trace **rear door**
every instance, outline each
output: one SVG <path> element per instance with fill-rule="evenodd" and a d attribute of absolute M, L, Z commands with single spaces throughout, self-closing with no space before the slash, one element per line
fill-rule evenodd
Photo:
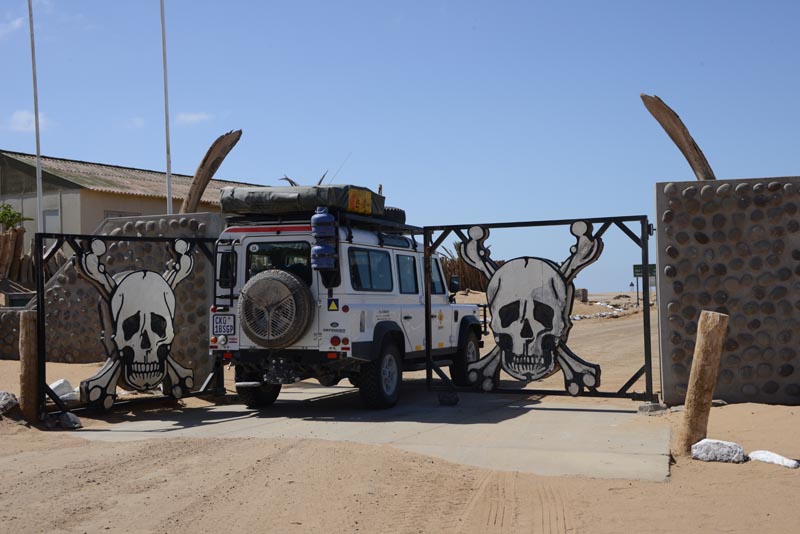
<path fill-rule="evenodd" d="M 251 235 L 242 240 L 241 254 L 244 255 L 242 276 L 244 285 L 250 278 L 263 271 L 273 269 L 282 270 L 291 273 L 303 281 L 309 288 L 315 307 L 310 324 L 301 338 L 291 346 L 292 348 L 315 349 L 319 348 L 319 336 L 315 334 L 319 320 L 319 274 L 311 269 L 310 255 L 312 244 L 306 235 Z"/>

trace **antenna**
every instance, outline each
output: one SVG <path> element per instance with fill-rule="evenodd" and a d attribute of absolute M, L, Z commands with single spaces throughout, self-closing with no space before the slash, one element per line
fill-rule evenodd
<path fill-rule="evenodd" d="M 329 182 L 330 184 L 336 177 L 340 171 L 349 159 L 352 154 L 352 151 L 348 153 L 348 154 L 332 177 L 331 178 Z"/>

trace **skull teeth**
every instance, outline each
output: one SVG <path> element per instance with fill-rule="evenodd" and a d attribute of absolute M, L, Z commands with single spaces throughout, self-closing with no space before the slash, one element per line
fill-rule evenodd
<path fill-rule="evenodd" d="M 542 357 L 533 355 L 529 356 L 520 356 L 514 355 L 511 360 L 510 365 L 516 371 L 521 374 L 538 374 L 543 371 L 544 363 L 544 358 Z"/>

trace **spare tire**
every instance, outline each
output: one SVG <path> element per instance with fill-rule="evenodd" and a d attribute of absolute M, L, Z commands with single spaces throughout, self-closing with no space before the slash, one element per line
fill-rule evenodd
<path fill-rule="evenodd" d="M 265 348 L 275 349 L 287 347 L 297 341 L 308 328 L 312 318 L 313 300 L 308 287 L 300 278 L 288 272 L 279 270 L 266 270 L 252 277 L 242 289 L 239 297 L 238 314 L 241 328 L 252 341 Z"/>
<path fill-rule="evenodd" d="M 406 214 L 404 210 L 400 208 L 386 206 L 384 209 L 384 214 L 383 218 L 389 221 L 400 224 L 405 224 L 406 220 Z"/>

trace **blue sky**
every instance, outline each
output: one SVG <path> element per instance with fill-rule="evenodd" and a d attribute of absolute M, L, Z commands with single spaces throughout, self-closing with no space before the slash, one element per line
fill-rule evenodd
<path fill-rule="evenodd" d="M 686 161 L 641 104 L 639 93 L 657 94 L 680 114 L 720 178 L 798 175 L 800 52 L 797 39 L 800 3 L 788 1 L 563 2 L 329 1 L 261 2 L 166 0 L 173 172 L 192 174 L 213 138 L 234 128 L 245 132 L 216 177 L 274 185 L 285 174 L 306 185 L 313 183 L 327 170 L 337 181 L 384 188 L 388 204 L 405 208 L 412 224 L 427 225 L 653 214 L 655 182 L 695 179 Z M 159 1 L 34 1 L 43 154 L 160 170 L 165 168 Z M 26 0 L 4 0 L 0 5 L 0 149 L 35 152 L 27 7 Z M 631 263 L 639 263 L 638 251 L 617 233 L 609 233 L 603 260 L 582 272 L 575 284 L 595 290 L 623 291 L 631 280 Z M 499 258 L 527 255 L 564 259 L 572 240 L 566 227 L 548 232 L 494 232 L 492 253 Z"/>

